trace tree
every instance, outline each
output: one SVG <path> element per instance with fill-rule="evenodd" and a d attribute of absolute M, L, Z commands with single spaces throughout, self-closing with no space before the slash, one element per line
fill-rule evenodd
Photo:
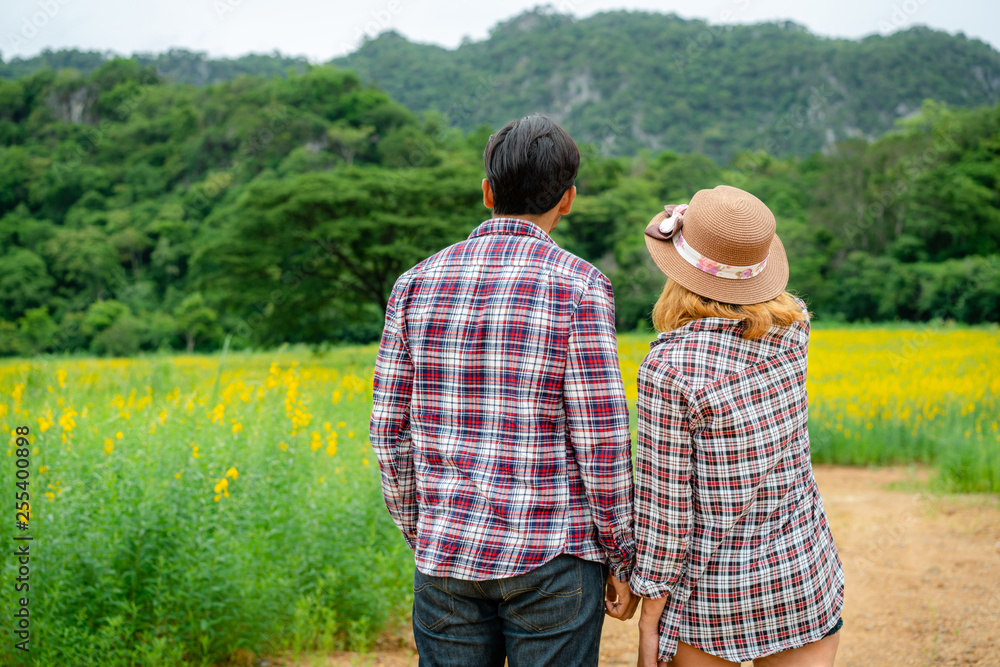
<path fill-rule="evenodd" d="M 327 129 L 327 136 L 331 145 L 331 150 L 343 157 L 347 164 L 352 164 L 356 155 L 372 145 L 371 136 L 376 128 L 369 126 L 364 126 L 357 128 L 351 127 L 344 122 L 340 122 Z"/>
<path fill-rule="evenodd" d="M 57 328 L 55 324 L 49 316 L 47 307 L 28 309 L 18 321 L 18 330 L 22 351 L 31 354 L 38 354 L 47 350 L 52 346 Z"/>
<path fill-rule="evenodd" d="M 173 315 L 177 326 L 185 338 L 186 342 L 186 350 L 189 354 L 194 351 L 198 339 L 206 337 L 216 337 L 218 333 L 217 319 L 218 315 L 216 311 L 206 305 L 205 298 L 201 292 L 194 292 L 185 297 L 179 306 L 174 310 Z"/>
<path fill-rule="evenodd" d="M 201 244 L 192 260 L 200 277 L 198 288 L 218 296 L 234 327 L 257 342 L 274 343 L 285 340 L 320 342 L 343 325 L 340 315 L 349 304 L 370 303 L 383 312 L 394 280 L 405 270 L 428 255 L 461 238 L 483 217 L 478 169 L 457 165 L 431 169 L 388 170 L 372 167 L 348 167 L 333 173 L 316 173 L 254 184 L 233 207 L 220 214 L 226 222 Z"/>
<path fill-rule="evenodd" d="M 14 319 L 25 312 L 28 308 L 40 306 L 46 302 L 54 282 L 48 271 L 44 260 L 32 251 L 15 247 L 0 257 L 0 318 Z"/>

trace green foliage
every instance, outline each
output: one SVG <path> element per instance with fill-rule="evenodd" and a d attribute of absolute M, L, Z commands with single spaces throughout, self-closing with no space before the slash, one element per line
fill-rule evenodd
<path fill-rule="evenodd" d="M 141 53 L 133 55 L 132 60 L 142 66 L 152 66 L 162 77 L 175 82 L 196 85 L 204 85 L 222 82 L 249 75 L 267 77 L 285 76 L 290 72 L 304 72 L 309 66 L 305 57 L 292 57 L 282 56 L 276 52 L 269 55 L 250 54 L 233 59 L 210 59 L 205 52 L 195 52 L 184 49 L 174 48 L 164 53 L 156 54 Z M 16 58 L 7 63 L 0 61 L 0 77 L 18 79 L 43 69 L 74 69 L 86 76 L 105 65 L 109 57 L 106 53 L 92 51 L 86 52 L 73 49 L 54 51 L 45 48 L 39 55 L 29 58 Z"/>
<path fill-rule="evenodd" d="M 0 257 L 0 318 L 11 318 L 30 309 L 41 305 L 47 300 L 48 292 L 55 283 L 47 271 L 45 261 L 31 250 L 15 247 Z"/>
<path fill-rule="evenodd" d="M 425 48 L 391 35 L 371 41 L 355 56 L 377 55 L 421 64 L 421 77 L 400 76 L 414 95 L 440 78 L 466 82 L 466 96 L 421 118 L 351 72 L 331 67 L 294 67 L 273 78 L 238 76 L 199 88 L 172 81 L 141 58 L 80 62 L 76 69 L 39 70 L 0 84 L 0 229 L 0 323 L 6 336 L 0 354 L 87 350 L 110 355 L 169 349 L 209 350 L 229 336 L 234 347 L 300 342 L 316 345 L 377 340 L 387 295 L 399 273 L 466 234 L 489 214 L 480 206 L 481 152 L 492 130 L 507 119 L 504 104 L 522 104 L 501 79 L 476 80 L 442 48 L 428 61 L 414 57 Z M 972 322 L 996 320 L 995 257 L 1000 251 L 1000 107 L 961 109 L 930 101 L 879 140 L 845 140 L 804 158 L 779 156 L 796 152 L 830 109 L 809 107 L 792 83 L 772 93 L 794 112 L 768 121 L 773 142 L 757 142 L 722 166 L 710 158 L 747 134 L 710 117 L 720 109 L 734 109 L 732 122 L 753 116 L 742 100 L 757 89 L 733 89 L 722 104 L 690 80 L 683 96 L 670 97 L 670 133 L 656 135 L 649 122 L 575 108 L 565 112 L 565 123 L 604 123 L 598 135 L 580 131 L 582 159 L 575 208 L 552 234 L 558 243 L 604 269 L 615 285 L 619 328 L 643 326 L 664 279 L 646 255 L 641 229 L 663 204 L 686 202 L 698 190 L 726 182 L 754 192 L 773 209 L 790 261 L 790 289 L 806 297 L 817 315 L 840 320 L 950 319 Z M 541 10 L 501 25 L 487 42 L 463 45 L 458 52 L 519 72 L 519 91 L 540 95 L 536 108 L 561 108 L 560 92 L 533 82 L 553 69 L 533 59 L 542 32 L 572 72 L 575 59 L 607 49 L 614 32 L 665 22 L 651 43 L 698 34 L 702 23 L 616 12 L 577 22 Z M 649 86 L 630 86 L 613 59 L 592 65 L 589 76 L 616 77 L 615 91 L 577 80 L 581 97 L 620 99 L 626 111 L 642 107 L 635 98 Z M 777 43 L 882 50 L 882 37 L 855 44 L 817 40 L 792 26 L 757 26 Z M 734 59 L 748 49 L 766 61 L 770 56 L 740 27 L 711 36 Z M 720 56 L 714 49 L 683 51 L 683 64 L 659 61 L 664 75 L 687 76 Z M 964 63 L 980 63 L 977 47 L 920 33 Z M 111 301 L 128 311 L 98 326 L 94 307 Z M 672 150 L 639 150 L 633 132 L 668 138 L 652 144 Z M 578 33 L 588 49 L 567 48 L 564 36 Z M 614 53 L 639 68 L 638 54 Z M 189 65 L 203 57 L 172 53 Z M 690 116 L 697 132 L 678 120 Z"/>
<path fill-rule="evenodd" d="M 411 600 L 413 557 L 383 506 L 377 465 L 364 436 L 371 405 L 364 380 L 353 374 L 369 375 L 374 347 L 336 350 L 316 358 L 300 347 L 290 354 L 228 355 L 218 405 L 206 404 L 220 359 L 196 355 L 123 361 L 38 359 L 4 368 L 2 390 L 8 397 L 17 383 L 25 384 L 16 405 L 32 406 L 31 503 L 31 654 L 17 656 L 10 641 L 0 646 L 1 664 L 52 665 L 216 665 L 288 650 L 367 650 L 390 619 L 403 617 Z M 0 568 L 3 605 L 16 610 L 15 567 Z M 314 424 L 297 432 L 287 416 L 286 401 L 303 396 L 296 409 L 310 412 Z M 39 419 L 57 421 L 74 406 L 75 422 L 38 428 Z M 2 456 L 2 474 L 14 479 L 14 456 Z M 14 528 L 10 521 L 0 532 L 11 544 Z M 300 362 L 312 365 L 308 373 L 295 370 Z M 217 407 L 224 409 L 225 419 L 215 419 Z M 316 438 L 326 438 L 322 448 L 312 445 Z"/>
<path fill-rule="evenodd" d="M 821 38 L 790 22 L 725 26 L 658 13 L 609 11 L 578 20 L 554 12 L 550 6 L 530 10 L 496 27 L 485 41 L 464 43 L 455 50 L 412 43 L 397 33 L 386 32 L 333 63 L 353 69 L 417 112 L 436 108 L 467 132 L 484 123 L 494 128 L 528 110 L 548 110 L 580 141 L 596 144 L 605 153 L 627 155 L 643 149 L 702 153 L 723 164 L 743 150 L 762 150 L 776 156 L 805 155 L 852 136 L 877 136 L 891 129 L 895 120 L 913 114 L 927 97 L 962 106 L 991 105 L 1000 101 L 1000 90 L 990 82 L 1000 77 L 1000 55 L 986 43 L 921 27 L 856 41 Z"/>
<path fill-rule="evenodd" d="M 199 292 L 195 292 L 185 297 L 173 314 L 176 326 L 183 334 L 186 340 L 186 351 L 189 353 L 194 351 L 197 341 L 205 339 L 216 341 L 220 338 L 220 331 L 217 325 L 218 314 L 215 310 L 207 306 L 203 295 Z"/>
<path fill-rule="evenodd" d="M 463 166 L 428 169 L 389 170 L 376 167 L 345 167 L 334 173 L 310 173 L 285 179 L 256 181 L 233 206 L 217 212 L 222 221 L 196 252 L 191 261 L 202 289 L 211 292 L 224 311 L 242 315 L 231 323 L 239 343 L 274 345 L 283 342 L 317 342 L 350 324 L 346 339 L 356 339 L 360 326 L 366 329 L 369 337 L 377 337 L 385 304 L 392 286 L 399 274 L 420 260 L 467 235 L 476 220 L 479 193 L 468 186 L 475 183 L 476 172 Z M 358 299 L 376 308 L 358 309 Z"/>
<path fill-rule="evenodd" d="M 485 215 L 478 203 L 476 152 L 434 114 L 420 119 L 379 90 L 363 85 L 357 75 L 330 67 L 295 67 L 279 79 L 239 77 L 202 88 L 170 82 L 139 59 L 109 59 L 75 69 L 39 70 L 14 82 L 0 81 L 3 129 L 9 139 L 0 149 L 0 319 L 15 338 L 2 347 L 6 355 L 38 349 L 39 342 L 18 325 L 29 310 L 45 306 L 57 332 L 44 343 L 55 350 L 85 350 L 114 355 L 173 348 L 211 349 L 229 333 L 241 333 L 275 289 L 288 289 L 281 272 L 301 283 L 306 253 L 318 247 L 328 266 L 307 279 L 264 328 L 236 344 L 274 344 L 293 339 L 318 344 L 331 339 L 366 341 L 379 336 L 383 303 L 397 274 L 466 232 Z M 116 303 L 129 311 L 98 323 L 106 303 Z M 69 67 L 75 59 L 44 56 Z M 268 250 L 282 249 L 261 266 Z M 331 283 L 317 282 L 332 271 Z"/>

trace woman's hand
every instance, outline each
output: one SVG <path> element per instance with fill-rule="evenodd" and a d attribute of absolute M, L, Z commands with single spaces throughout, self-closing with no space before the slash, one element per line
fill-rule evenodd
<path fill-rule="evenodd" d="M 658 662 L 659 632 L 659 623 L 662 612 L 667 600 L 667 596 L 659 599 L 643 599 L 639 622 L 639 649 L 637 667 L 656 667 L 667 664 Z"/>

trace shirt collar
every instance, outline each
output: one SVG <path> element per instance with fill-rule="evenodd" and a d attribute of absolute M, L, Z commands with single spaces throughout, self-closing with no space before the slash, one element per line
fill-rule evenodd
<path fill-rule="evenodd" d="M 732 318 L 706 317 L 689 322 L 675 330 L 660 332 L 655 340 L 650 343 L 651 348 L 664 342 L 671 340 L 675 337 L 685 335 L 692 332 L 706 330 L 736 327 L 740 326 L 741 319 Z"/>
<path fill-rule="evenodd" d="M 510 217 L 496 217 L 488 220 L 480 224 L 470 235 L 470 239 L 491 234 L 504 235 L 522 235 L 531 236 L 550 243 L 555 243 L 547 233 L 534 223 L 526 220 Z"/>

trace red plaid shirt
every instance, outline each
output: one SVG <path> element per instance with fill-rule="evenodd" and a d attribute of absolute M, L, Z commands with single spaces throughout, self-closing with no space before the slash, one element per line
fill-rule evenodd
<path fill-rule="evenodd" d="M 632 529 L 632 471 L 628 409 L 618 363 L 610 281 L 590 264 L 559 248 L 539 226 L 517 218 L 495 218 L 480 225 L 468 238 L 421 262 L 398 279 L 390 297 L 375 372 L 370 439 L 380 465 L 384 496 L 390 514 L 414 552 L 417 567 L 422 573 L 471 580 L 505 578 L 529 571 L 562 553 L 608 564 L 620 580 L 628 579 L 634 557 Z"/>
<path fill-rule="evenodd" d="M 739 319 L 703 318 L 660 336 L 640 367 L 638 378 L 638 449 L 635 497 L 637 556 L 630 587 L 645 598 L 669 597 L 660 620 L 660 660 L 672 658 L 679 640 L 732 662 L 748 661 L 821 639 L 839 619 L 844 593 L 844 575 L 812 471 L 808 431 L 806 381 L 809 322 L 774 328 L 758 340 L 742 340 Z"/>

